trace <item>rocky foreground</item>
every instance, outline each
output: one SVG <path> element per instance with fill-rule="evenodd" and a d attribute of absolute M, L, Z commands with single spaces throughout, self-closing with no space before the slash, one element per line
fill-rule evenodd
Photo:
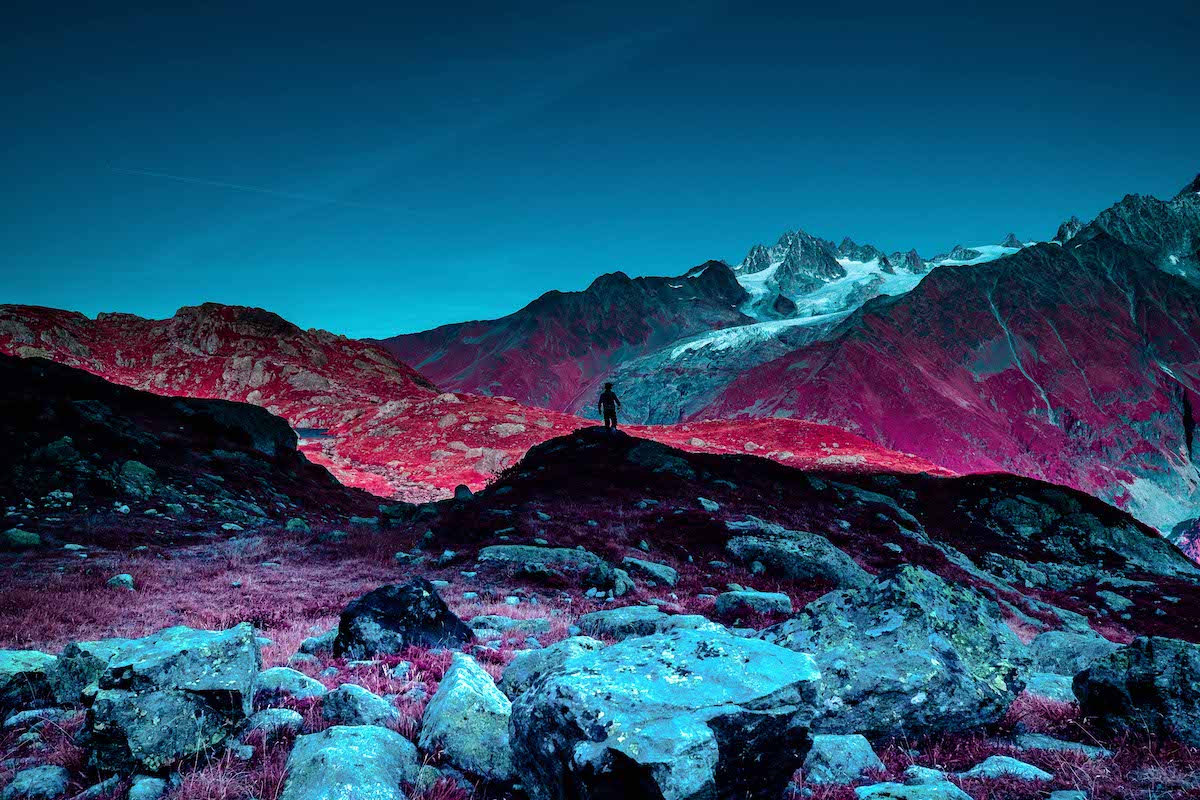
<path fill-rule="evenodd" d="M 71 508 L 9 507 L 7 514 L 29 538 L 6 532 L 0 607 L 1 784 L 4 798 L 518 798 L 1046 798 L 1187 797 L 1200 791 L 1200 569 L 1150 528 L 1082 493 L 1010 476 L 849 475 L 798 471 L 757 457 L 695 454 L 632 437 L 587 430 L 542 444 L 482 493 L 421 505 L 384 505 L 370 517 L 349 505 L 227 527 L 190 511 L 157 515 L 154 534 L 89 538 L 86 483 Z M 147 501 L 128 493 L 126 519 L 145 518 Z"/>

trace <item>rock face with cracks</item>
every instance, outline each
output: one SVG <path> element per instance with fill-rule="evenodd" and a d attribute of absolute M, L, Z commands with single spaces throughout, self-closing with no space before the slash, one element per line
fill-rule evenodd
<path fill-rule="evenodd" d="M 461 653 L 456 653 L 436 692 L 425 709 L 419 743 L 426 752 L 439 747 L 452 764 L 460 768 L 493 780 L 503 780 L 512 777 L 512 755 L 509 730 L 512 703 L 496 686 L 491 677 L 473 658 Z"/>
<path fill-rule="evenodd" d="M 88 735 L 92 749 L 92 765 L 107 772 L 137 768 L 154 773 L 219 744 L 252 713 L 253 689 L 261 662 L 259 648 L 252 626 L 244 622 L 226 631 L 213 632 L 177 626 L 124 645 L 100 675 L 98 690 L 88 714 Z"/>
<path fill-rule="evenodd" d="M 383 586 L 351 602 L 342 613 L 333 649 L 335 655 L 353 658 L 369 658 L 376 655 L 396 653 L 411 645 L 455 647 L 472 640 L 473 636 L 469 628 L 450 611 L 427 580 L 417 577 L 407 584 Z"/>
<path fill-rule="evenodd" d="M 970 588 L 951 584 L 923 569 L 907 565 L 883 574 L 869 588 L 832 591 L 810 604 L 794 618 L 764 631 L 762 638 L 797 651 L 814 654 L 823 674 L 821 708 L 813 727 L 817 732 L 882 736 L 965 730 L 997 721 L 1024 685 L 1028 659 L 1023 645 L 1001 619 L 997 606 Z"/>
<path fill-rule="evenodd" d="M 779 795 L 810 746 L 809 722 L 814 710 L 820 676 L 812 657 L 767 643 L 712 631 L 677 630 L 668 633 L 630 639 L 604 649 L 575 656 L 534 684 L 513 704 L 512 739 L 516 769 L 534 800 L 566 800 L 570 798 L 646 797 L 668 800 Z"/>
<path fill-rule="evenodd" d="M 1200 746 L 1200 645 L 1162 637 L 1144 637 L 1096 661 L 1086 670 L 1075 676 L 1073 687 L 1084 715 L 1095 717 L 1101 725 L 1113 731 L 1133 730 L 1173 736 L 1192 746 Z"/>

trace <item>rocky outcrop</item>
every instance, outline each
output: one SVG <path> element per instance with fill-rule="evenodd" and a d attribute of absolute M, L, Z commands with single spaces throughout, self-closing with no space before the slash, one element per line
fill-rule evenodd
<path fill-rule="evenodd" d="M 385 727 L 399 723 L 401 719 L 400 711 L 389 701 L 356 684 L 345 683 L 324 695 L 322 699 L 321 709 L 323 718 L 336 725 L 351 726 L 376 726 Z"/>
<path fill-rule="evenodd" d="M 73 704 L 81 702 L 88 687 L 98 687 L 100 678 L 120 649 L 129 644 L 130 640 L 119 638 L 95 641 L 88 641 L 69 644 L 58 657 L 54 665 L 48 673 L 48 680 L 56 700 L 59 704 Z"/>
<path fill-rule="evenodd" d="M 222 743 L 252 713 L 253 689 L 260 665 L 259 646 L 252 627 L 244 623 L 226 631 L 212 632 L 177 626 L 122 646 L 99 677 L 97 692 L 87 715 L 92 765 L 107 772 L 138 768 L 154 773 Z"/>
<path fill-rule="evenodd" d="M 512 741 L 517 772 L 534 800 L 563 800 L 580 797 L 665 797 L 692 800 L 711 797 L 778 796 L 810 747 L 807 723 L 813 712 L 819 673 L 811 657 L 763 642 L 710 631 L 679 631 L 631 639 L 604 649 L 576 656 L 535 684 L 513 703 Z"/>
<path fill-rule="evenodd" d="M 796 617 L 762 632 L 763 639 L 800 652 L 813 653 L 823 674 L 820 711 L 813 728 L 820 733 L 861 733 L 876 737 L 973 729 L 997 721 L 1023 687 L 1029 661 L 1022 644 L 1001 619 L 997 605 L 966 586 L 952 585 L 924 569 L 905 566 L 880 576 L 874 584 L 863 589 L 834 591 L 809 604 Z"/>
<path fill-rule="evenodd" d="M 470 656 L 456 653 L 436 692 L 425 709 L 419 741 L 421 748 L 427 751 L 439 749 L 453 765 L 491 780 L 506 780 L 512 776 L 512 753 L 509 731 L 512 703 L 497 687 L 488 673 Z"/>
<path fill-rule="evenodd" d="M 473 639 L 470 629 L 450 611 L 431 584 L 423 578 L 416 578 L 406 584 L 383 586 L 351 602 L 342 613 L 334 646 L 334 655 L 356 658 L 368 658 L 381 654 L 397 653 L 410 645 L 457 647 Z"/>
<path fill-rule="evenodd" d="M 806 782 L 817 784 L 850 784 L 859 781 L 866 773 L 885 770 L 885 766 L 875 753 L 867 739 L 860 734 L 842 735 L 823 735 L 813 736 L 813 745 L 803 763 L 804 777 Z"/>
<path fill-rule="evenodd" d="M 1074 679 L 1074 691 L 1083 713 L 1111 731 L 1136 731 L 1173 736 L 1193 746 L 1200 746 L 1200 645 L 1161 637 L 1141 637 L 1131 644 L 1095 661 Z"/>
<path fill-rule="evenodd" d="M 320 732 L 298 737 L 286 764 L 287 777 L 280 800 L 407 800 L 401 784 L 416 782 L 419 768 L 419 757 L 416 747 L 401 735 L 385 728 L 370 726 L 335 726 Z"/>

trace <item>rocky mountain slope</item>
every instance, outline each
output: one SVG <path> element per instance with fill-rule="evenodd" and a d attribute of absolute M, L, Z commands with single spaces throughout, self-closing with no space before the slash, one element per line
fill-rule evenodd
<path fill-rule="evenodd" d="M 1193 283 L 1200 283 L 1200 192 L 1197 188 L 1198 176 L 1172 199 L 1166 202 L 1150 196 L 1129 195 L 1099 215 L 1075 234 L 1072 245 L 1106 234 L 1128 245 L 1164 271 L 1181 276 Z"/>
<path fill-rule="evenodd" d="M 143 527 L 164 521 L 201 520 L 215 526 L 225 523 L 249 525 L 301 515 L 348 514 L 370 511 L 378 501 L 359 490 L 346 489 L 321 467 L 313 465 L 298 452 L 296 435 L 284 421 L 257 407 L 227 401 L 168 398 L 115 385 L 83 371 L 39 359 L 22 359 L 0 355 L 0 444 L 5 466 L 0 472 L 0 503 L 7 508 L 7 522 L 37 537 L 48 532 L 41 524 L 45 517 L 58 517 L 65 526 L 73 519 L 108 519 L 111 526 Z M 127 523 L 132 503 L 137 519 Z M 49 525 L 51 532 L 63 526 Z"/>
<path fill-rule="evenodd" d="M 77 313 L 27 306 L 0 306 L 0 351 L 19 356 L 41 356 L 100 375 L 109 381 L 169 396 L 223 399 L 259 405 L 285 419 L 304 435 L 300 446 L 310 459 L 326 466 L 344 482 L 385 496 L 428 497 L 446 494 L 460 483 L 482 484 L 492 473 L 520 457 L 530 446 L 550 436 L 574 430 L 581 422 L 567 415 L 539 411 L 530 415 L 510 401 L 442 393 L 422 376 L 380 348 L 322 331 L 306 331 L 262 309 L 207 304 L 181 310 L 169 320 L 148 320 L 126 314 L 104 314 L 93 320 Z"/>
<path fill-rule="evenodd" d="M 692 453 L 635 437 L 587 429 L 537 446 L 492 486 L 472 497 L 391 509 L 372 525 L 347 525 L 337 537 L 270 527 L 152 554 L 118 548 L 0 554 L 0 562 L 25 565 L 0 587 L 0 644 L 24 650 L 0 650 L 0 707 L 7 715 L 0 780 L 27 797 L 131 792 L 132 797 L 292 800 L 347 794 L 387 798 L 748 797 L 835 800 L 857 796 L 1041 800 L 1054 791 L 1085 791 L 1094 799 L 1183 796 L 1200 785 L 1200 707 L 1191 689 L 1200 652 L 1200 569 L 1152 530 L 1084 493 L 1009 475 L 956 477 L 796 470 L 759 457 Z M 94 576 L 127 570 L 135 589 L 113 589 Z M 54 785 L 40 796 L 21 788 Z"/>
<path fill-rule="evenodd" d="M 1127 508 L 1164 530 L 1197 515 L 1197 472 L 1193 456 L 1192 413 L 1200 367 L 1196 288 L 1160 270 L 1129 247 L 1103 234 L 1079 244 L 1033 246 L 982 269 L 941 266 L 906 296 L 872 301 L 840 328 L 831 340 L 805 347 L 745 373 L 701 416 L 791 416 L 843 426 L 883 445 L 916 453 L 961 472 L 1001 469 L 1074 486 Z"/>
<path fill-rule="evenodd" d="M 422 333 L 399 336 L 381 341 L 380 345 L 444 388 L 478 394 L 512 396 L 522 403 L 563 411 L 594 403 L 598 384 L 616 364 L 693 334 L 752 321 L 738 310 L 747 297 L 728 266 L 712 260 L 677 278 L 630 278 L 619 272 L 600 277 L 582 292 L 549 292 L 522 309 L 502 319 L 449 325 Z"/>

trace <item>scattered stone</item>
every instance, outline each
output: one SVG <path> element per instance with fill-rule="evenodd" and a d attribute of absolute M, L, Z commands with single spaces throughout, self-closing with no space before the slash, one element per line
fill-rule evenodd
<path fill-rule="evenodd" d="M 143 639 L 132 640 L 120 648 L 99 677 L 99 687 L 88 715 L 88 731 L 92 745 L 91 766 L 106 771 L 123 771 L 137 766 L 154 773 L 218 744 L 243 723 L 252 711 L 253 692 L 261 661 L 252 626 L 243 623 L 228 630 L 215 632 L 175 626 Z"/>
<path fill-rule="evenodd" d="M 688 800 L 715 797 L 778 797 L 809 748 L 808 720 L 812 714 L 820 675 L 811 656 L 717 631 L 676 630 L 670 633 L 630 639 L 598 651 L 580 654 L 545 676 L 514 701 L 511 732 L 517 773 L 532 800 L 563 800 L 576 797 L 652 796 Z"/>
<path fill-rule="evenodd" d="M 1079 752 L 1090 758 L 1104 758 L 1111 757 L 1113 752 L 1104 747 L 1062 740 L 1045 734 L 1029 733 L 1016 734 L 1011 744 L 1021 750 L 1038 750 L 1071 751 Z"/>
<path fill-rule="evenodd" d="M 1083 714 L 1096 719 L 1100 726 L 1114 732 L 1130 730 L 1161 735 L 1171 734 L 1189 745 L 1200 746 L 1200 655 L 1200 645 L 1162 637 L 1140 637 L 1130 644 L 1096 661 L 1086 670 L 1075 676 L 1073 686 Z"/>
<path fill-rule="evenodd" d="M 93 800 L 97 798 L 108 796 L 117 790 L 121 782 L 121 776 L 115 775 L 93 785 L 81 792 L 72 796 L 71 800 Z"/>
<path fill-rule="evenodd" d="M 344 684 L 327 693 L 322 700 L 322 717 L 338 725 L 355 726 L 376 726 L 385 727 L 402 719 L 399 710 L 385 699 L 356 684 Z"/>
<path fill-rule="evenodd" d="M 869 771 L 885 771 L 885 766 L 875 753 L 867 739 L 863 735 L 854 734 L 850 735 L 814 735 L 812 746 L 803 763 L 804 779 L 815 784 L 832 784 L 843 785 L 857 782 Z"/>
<path fill-rule="evenodd" d="M 69 785 L 69 774 L 65 768 L 55 765 L 45 765 L 19 771 L 0 795 L 0 800 L 54 800 L 65 795 Z"/>
<path fill-rule="evenodd" d="M 419 770 L 419 757 L 415 746 L 401 735 L 388 729 L 374 726 L 335 726 L 320 732 L 298 737 L 286 765 L 287 778 L 279 800 L 407 800 L 400 784 L 416 782 Z"/>
<path fill-rule="evenodd" d="M 569 659 L 582 654 L 599 650 L 605 646 L 603 642 L 587 636 L 575 636 L 540 649 L 517 652 L 512 660 L 504 669 L 498 687 L 509 699 L 514 699 L 531 686 L 544 674 L 559 668 Z"/>
<path fill-rule="evenodd" d="M 1135 603 L 1127 598 L 1114 592 L 1107 590 L 1101 590 L 1096 592 L 1096 596 L 1110 609 L 1118 613 L 1124 612 L 1133 607 Z"/>
<path fill-rule="evenodd" d="M 697 500 L 702 509 L 710 513 L 714 513 L 720 510 L 720 504 L 714 501 L 702 497 L 698 497 Z"/>
<path fill-rule="evenodd" d="M 749 590 L 729 591 L 717 596 L 715 603 L 716 612 L 720 615 L 734 615 L 748 612 L 755 613 L 792 613 L 791 599 L 786 594 L 771 592 L 761 592 Z"/>
<path fill-rule="evenodd" d="M 679 578 L 677 570 L 667 565 L 633 557 L 625 557 L 622 562 L 622 566 L 630 573 L 669 587 L 675 587 Z"/>
<path fill-rule="evenodd" d="M 7 729 L 26 726 L 34 726 L 47 721 L 57 723 L 69 718 L 77 712 L 65 709 L 53 708 L 46 708 L 42 709 L 31 709 L 14 713 L 4 720 L 3 727 Z"/>
<path fill-rule="evenodd" d="M 424 712 L 419 744 L 426 752 L 439 747 L 450 762 L 458 767 L 491 780 L 508 780 L 512 775 L 512 753 L 509 737 L 511 702 L 496 686 L 489 674 L 470 656 L 455 652 L 450 666 Z"/>
<path fill-rule="evenodd" d="M 335 628 L 316 636 L 306 638 L 302 642 L 299 649 L 300 653 L 312 655 L 324 653 L 332 653 L 338 630 Z"/>
<path fill-rule="evenodd" d="M 1089 800 L 1088 793 L 1083 790 L 1058 790 L 1050 793 L 1048 800 Z"/>
<path fill-rule="evenodd" d="M 646 636 L 678 629 L 709 630 L 718 631 L 724 628 L 700 615 L 673 615 L 660 611 L 655 605 L 642 606 L 633 606 L 597 611 L 580 616 L 577 623 L 580 632 L 588 636 L 621 640 L 633 637 Z"/>
<path fill-rule="evenodd" d="M 410 676 L 412 669 L 412 664 L 408 661 L 400 661 L 388 672 L 391 678 L 399 680 L 405 680 Z"/>
<path fill-rule="evenodd" d="M 997 605 L 966 585 L 952 585 L 923 568 L 906 565 L 887 572 L 865 589 L 832 591 L 811 603 L 798 615 L 761 633 L 762 638 L 800 652 L 815 653 L 823 676 L 821 710 L 813 729 L 823 733 L 862 733 L 870 737 L 895 736 L 975 729 L 999 720 L 1024 684 L 1027 665 L 1026 649 L 1001 618 Z"/>
<path fill-rule="evenodd" d="M 912 785 L 928 784 L 945 782 L 947 779 L 947 774 L 942 770 L 915 765 L 911 765 L 904 770 L 905 783 Z"/>
<path fill-rule="evenodd" d="M 267 703 L 286 698 L 301 699 L 325 696 L 328 691 L 323 683 L 296 670 L 286 667 L 274 667 L 261 671 L 258 675 L 255 687 L 256 702 Z"/>
<path fill-rule="evenodd" d="M 361 658 L 400 652 L 407 646 L 416 645 L 443 647 L 457 647 L 472 640 L 471 630 L 447 608 L 430 582 L 422 578 L 416 578 L 406 584 L 383 586 L 351 602 L 342 613 L 333 649 L 334 655 Z"/>
<path fill-rule="evenodd" d="M 1009 756 L 994 755 L 989 757 L 979 764 L 964 772 L 959 773 L 959 777 L 973 779 L 986 779 L 993 780 L 1005 778 L 1012 778 L 1022 780 L 1036 780 L 1045 781 L 1053 779 L 1053 775 L 1037 767 Z"/>
<path fill-rule="evenodd" d="M 759 562 L 767 574 L 797 580 L 826 580 L 838 588 L 850 589 L 867 587 L 873 581 L 872 577 L 847 554 L 821 535 L 791 530 L 749 515 L 744 521 L 726 523 L 727 528 L 734 534 L 726 544 L 726 551 L 743 563 Z"/>
<path fill-rule="evenodd" d="M 113 576 L 106 581 L 106 586 L 109 588 L 131 592 L 135 590 L 134 578 L 131 574 L 125 573 L 121 573 Z"/>
<path fill-rule="evenodd" d="M 288 519 L 284 528 L 289 532 L 307 534 L 311 533 L 312 529 L 308 522 L 302 518 L 297 517 Z"/>

